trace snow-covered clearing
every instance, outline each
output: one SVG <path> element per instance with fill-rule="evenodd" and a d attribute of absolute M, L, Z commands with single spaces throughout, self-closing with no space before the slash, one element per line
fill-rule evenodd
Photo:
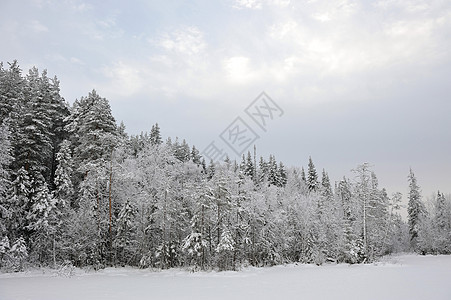
<path fill-rule="evenodd" d="M 47 270 L 9 274 L 0 274 L 0 300 L 40 299 L 44 300 L 83 299 L 87 300 L 116 299 L 275 299 L 444 299 L 451 299 L 451 256 L 432 256 L 400 255 L 386 258 L 380 262 L 369 265 L 327 265 L 323 266 L 301 265 L 291 265 L 266 268 L 247 268 L 238 272 L 204 272 L 192 273 L 182 270 L 168 270 L 159 272 L 126 268 L 110 268 L 96 272 L 87 272 L 77 269 L 72 277 L 59 276 Z"/>

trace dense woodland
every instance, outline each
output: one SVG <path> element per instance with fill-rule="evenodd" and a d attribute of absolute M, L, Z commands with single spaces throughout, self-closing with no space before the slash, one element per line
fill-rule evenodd
<path fill-rule="evenodd" d="M 399 213 L 402 195 L 398 192 L 390 195 L 378 183 L 378 178 L 367 163 L 355 167 L 352 178 L 343 178 L 332 185 L 326 170 L 317 170 L 311 158 L 305 158 L 306 168 L 287 168 L 272 155 L 267 158 L 257 156 L 255 147 L 238 161 L 206 162 L 195 147 L 178 138 L 162 138 L 158 124 L 154 125 L 149 132 L 128 136 L 123 124 L 117 125 L 107 99 L 103 98 L 94 90 L 70 105 L 61 97 L 58 79 L 33 68 L 25 75 L 15 61 L 0 68 L 0 268 L 6 271 L 15 271 L 37 266 L 57 267 L 66 264 L 82 267 L 129 266 L 161 268 L 184 267 L 194 270 L 207 269 L 228 270 L 247 265 L 262 266 L 295 262 L 320 264 L 337 262 L 358 263 L 370 262 L 384 255 L 400 251 L 414 251 L 425 254 L 451 253 L 451 197 L 440 192 L 426 201 L 422 198 L 420 187 L 412 170 L 407 174 L 408 196 L 408 222 L 403 221 Z"/>

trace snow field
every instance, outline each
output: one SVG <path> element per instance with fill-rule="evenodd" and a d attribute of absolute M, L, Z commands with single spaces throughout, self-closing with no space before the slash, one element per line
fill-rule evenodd
<path fill-rule="evenodd" d="M 58 276 L 53 272 L 40 270 L 36 271 L 10 274 L 0 274 L 0 300 L 60 300 L 83 299 L 87 300 L 144 299 L 312 299 L 440 299 L 451 299 L 451 256 L 431 256 L 401 255 L 388 257 L 381 261 L 370 265 L 345 265 L 347 264 L 317 266 L 311 265 L 290 265 L 267 268 L 246 268 L 238 272 L 205 272 L 191 273 L 185 270 L 175 269 L 160 271 L 141 270 L 129 268 L 109 268 L 96 272 L 87 272 L 77 269 L 73 277 Z"/>

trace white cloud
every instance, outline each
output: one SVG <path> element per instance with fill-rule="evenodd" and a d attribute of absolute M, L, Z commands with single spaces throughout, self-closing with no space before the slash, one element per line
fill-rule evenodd
<path fill-rule="evenodd" d="M 43 8 L 44 6 L 48 6 L 53 4 L 53 0 L 32 0 L 31 3 L 35 6 L 40 7 L 38 8 Z"/>
<path fill-rule="evenodd" d="M 69 61 L 74 64 L 81 65 L 85 65 L 85 63 L 80 59 L 76 57 L 70 57 Z"/>
<path fill-rule="evenodd" d="M 276 6 L 281 7 L 288 7 L 291 3 L 291 1 L 289 0 L 269 0 L 269 3 Z"/>
<path fill-rule="evenodd" d="M 147 41 L 158 48 L 145 60 L 123 57 L 120 61 L 104 69 L 104 73 L 109 79 L 104 85 L 104 89 L 123 97 L 127 98 L 137 94 L 144 94 L 148 96 L 157 95 L 164 95 L 165 98 L 172 99 L 181 94 L 188 95 L 194 94 L 198 97 L 203 97 L 210 92 L 210 84 L 213 77 L 213 71 L 209 67 L 208 55 L 206 54 L 207 46 L 204 35 L 196 26 L 183 26 L 175 30 L 161 34 L 157 38 Z"/>
<path fill-rule="evenodd" d="M 270 25 L 267 35 L 270 40 L 269 44 L 284 55 L 285 62 L 296 62 L 297 67 L 321 76 L 347 75 L 364 72 L 372 72 L 376 70 L 387 70 L 396 65 L 412 66 L 416 64 L 433 63 L 441 59 L 450 59 L 449 55 L 443 49 L 447 48 L 446 30 L 451 31 L 450 12 L 435 13 L 433 17 L 416 14 L 414 18 L 401 14 L 394 19 L 385 17 L 384 12 L 378 11 L 365 15 L 373 18 L 363 23 L 359 12 L 362 8 L 349 1 L 340 1 L 326 2 L 316 1 L 303 13 L 324 22 L 328 21 L 323 30 L 306 22 L 299 16 L 289 15 L 284 21 Z M 286 70 L 294 70 L 282 62 L 278 65 L 284 65 Z M 269 59 L 273 61 L 281 59 L 280 55 Z M 337 19 L 347 20 L 337 23 Z"/>
<path fill-rule="evenodd" d="M 431 7 L 430 3 L 434 1 L 427 0 L 429 1 L 419 0 L 382 0 L 374 3 L 374 6 L 387 10 L 389 10 L 395 8 L 403 10 L 410 13 L 414 13 L 421 12 L 427 10 Z"/>
<path fill-rule="evenodd" d="M 31 31 L 35 33 L 39 33 L 48 32 L 48 28 L 43 24 L 40 21 L 36 20 L 31 20 L 28 27 Z"/>
<path fill-rule="evenodd" d="M 291 0 L 235 0 L 232 6 L 233 8 L 238 9 L 249 9 L 260 10 L 266 6 L 272 6 L 276 7 L 283 8 L 287 7 L 292 3 Z"/>
<path fill-rule="evenodd" d="M 152 64 L 157 65 L 161 67 L 161 66 L 165 68 L 173 68 L 174 66 L 173 60 L 169 57 L 166 55 L 153 55 L 155 56 L 151 56 L 150 59 L 149 59 Z"/>
<path fill-rule="evenodd" d="M 329 0 L 327 1 L 317 1 L 310 3 L 312 11 L 312 17 L 317 20 L 321 22 L 325 22 L 333 20 L 338 20 L 342 21 L 348 19 L 352 16 L 359 11 L 359 3 L 355 1 L 349 0 Z"/>
<path fill-rule="evenodd" d="M 326 22 L 331 20 L 331 18 L 329 14 L 329 13 L 325 12 L 327 13 L 314 14 L 313 17 L 315 19 L 316 19 L 321 22 Z"/>
<path fill-rule="evenodd" d="M 74 57 L 70 57 L 68 58 L 63 55 L 60 53 L 54 53 L 52 54 L 48 54 L 46 55 L 46 59 L 51 61 L 67 63 L 68 62 L 72 64 L 82 65 L 86 65 L 85 64 L 80 58 Z"/>
<path fill-rule="evenodd" d="M 206 46 L 206 42 L 204 41 L 203 34 L 197 27 L 193 26 L 188 26 L 169 33 L 163 34 L 161 38 L 157 42 L 160 46 L 169 51 L 173 51 L 179 54 L 190 56 L 200 54 L 205 50 Z"/>
<path fill-rule="evenodd" d="M 65 9 L 67 10 L 67 9 L 74 12 L 80 12 L 80 13 L 88 11 L 93 9 L 92 5 L 83 1 L 77 0 L 65 0 L 61 1 L 55 0 L 31 0 L 31 3 L 35 6 L 41 9 L 50 7 L 54 8 L 60 5 Z"/>
<path fill-rule="evenodd" d="M 288 20 L 290 21 L 285 21 L 281 23 L 276 23 L 269 27 L 269 33 L 270 37 L 276 39 L 280 40 L 285 38 L 289 38 L 290 39 L 294 37 L 293 35 L 297 35 L 298 31 L 298 23 L 292 20 Z"/>
<path fill-rule="evenodd" d="M 249 64 L 249 58 L 241 56 L 234 56 L 236 57 L 231 57 L 224 60 L 223 65 L 227 75 L 227 77 L 231 82 L 235 83 L 244 84 L 248 83 L 248 81 L 252 79 L 252 75 Z"/>
<path fill-rule="evenodd" d="M 112 28 L 112 27 L 116 26 L 116 16 L 109 16 L 108 18 L 101 20 L 97 21 L 97 24 L 101 27 L 105 28 L 106 29 Z"/>
<path fill-rule="evenodd" d="M 71 1 L 70 6 L 73 11 L 78 12 L 83 12 L 94 9 L 93 8 L 93 6 L 87 3 L 83 2 L 75 1 Z"/>
<path fill-rule="evenodd" d="M 128 63 L 122 62 L 124 61 L 120 61 L 110 66 L 108 66 L 103 69 L 103 73 L 106 77 L 110 79 L 106 89 L 110 94 L 113 90 L 115 94 L 124 97 L 124 96 L 129 97 L 141 91 L 144 86 L 144 80 L 146 77 L 140 68 Z"/>
<path fill-rule="evenodd" d="M 240 9 L 261 9 L 262 7 L 262 1 L 260 0 L 235 0 L 234 5 L 233 3 L 233 8 Z"/>

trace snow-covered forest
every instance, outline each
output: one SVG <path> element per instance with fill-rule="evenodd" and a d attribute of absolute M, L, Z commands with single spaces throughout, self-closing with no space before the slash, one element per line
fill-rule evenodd
<path fill-rule="evenodd" d="M 352 165 L 354 177 L 344 177 L 332 184 L 326 170 L 317 170 L 311 157 L 304 158 L 305 166 L 287 168 L 275 155 L 260 157 L 256 148 L 252 149 L 238 161 L 206 162 L 194 145 L 176 137 L 163 138 L 156 120 L 151 130 L 136 136 L 127 134 L 124 124 L 117 125 L 107 100 L 94 90 L 70 105 L 60 95 L 58 79 L 34 68 L 25 74 L 15 62 L 0 65 L 0 269 L 8 271 L 17 271 L 32 266 L 57 266 L 68 264 L 79 267 L 135 266 L 160 268 L 185 267 L 195 270 L 234 270 L 244 265 L 261 266 L 297 262 L 319 264 L 330 262 L 365 263 L 394 252 L 413 251 L 424 254 L 451 254 L 451 196 L 440 192 L 430 199 L 423 199 L 420 186 L 412 170 L 407 170 L 408 200 L 408 221 L 400 217 L 402 194 L 389 194 L 380 186 L 370 164 Z"/>

